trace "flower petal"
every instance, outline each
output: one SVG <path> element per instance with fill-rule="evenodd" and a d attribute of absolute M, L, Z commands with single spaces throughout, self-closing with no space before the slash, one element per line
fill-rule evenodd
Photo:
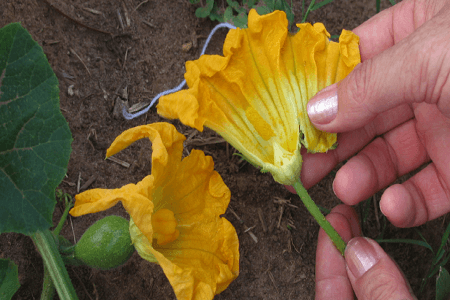
<path fill-rule="evenodd" d="M 173 125 L 165 122 L 160 122 L 134 127 L 123 132 L 116 138 L 107 151 L 107 158 L 121 151 L 137 140 L 148 137 L 152 143 L 152 174 L 156 180 L 163 180 L 159 174 L 163 173 L 164 167 L 174 171 L 180 162 L 182 154 L 185 137 L 180 133 L 176 129 Z M 154 185 L 158 185 L 157 181 Z"/>
<path fill-rule="evenodd" d="M 336 134 L 326 133 L 315 128 L 310 121 L 307 112 L 306 107 L 309 100 L 319 91 L 327 86 L 337 82 L 347 76 L 360 61 L 359 48 L 359 38 L 350 31 L 343 30 L 339 43 L 329 41 L 329 35 L 322 23 L 317 23 L 313 26 L 307 23 L 297 25 L 301 30 L 290 39 L 293 49 L 296 49 L 295 62 L 296 77 L 300 86 L 301 91 L 301 97 L 296 97 L 299 115 L 300 130 L 304 135 L 302 142 L 309 152 L 325 152 L 332 148 L 337 141 Z"/>
<path fill-rule="evenodd" d="M 303 135 L 302 143 L 312 152 L 325 152 L 333 146 L 336 141 L 336 134 L 330 134 L 317 130 L 310 122 L 306 112 L 307 102 L 322 88 L 333 83 L 342 78 L 356 65 L 359 54 L 357 37 L 349 32 L 344 32 L 340 44 L 329 41 L 329 34 L 321 23 L 313 24 L 299 24 L 300 31 L 292 36 L 287 29 L 287 21 L 284 12 L 277 11 L 260 17 L 255 10 L 250 10 L 247 29 L 238 29 L 230 30 L 224 44 L 224 56 L 212 55 L 203 55 L 198 60 L 187 62 L 185 76 L 189 89 L 161 97 L 158 106 L 158 113 L 167 118 L 178 118 L 184 123 L 201 131 L 206 126 L 216 131 L 245 156 L 251 163 L 262 167 L 262 171 L 270 171 L 277 182 L 291 185 L 298 177 L 302 160 L 299 151 L 299 127 Z"/>
<path fill-rule="evenodd" d="M 121 201 L 124 207 L 130 215 L 139 224 L 143 224 L 140 227 L 141 231 L 147 236 L 151 238 L 153 235 L 153 230 L 151 224 L 151 218 L 153 211 L 153 204 L 149 198 L 139 193 L 136 184 L 128 184 L 119 189 L 108 190 L 106 189 L 94 189 L 86 191 L 75 196 L 75 206 L 70 211 L 71 216 L 79 216 L 90 213 L 94 213 L 108 209 L 112 207 Z M 150 184 L 154 181 L 151 174 L 142 180 Z"/>
<path fill-rule="evenodd" d="M 275 58 L 288 35 L 287 22 L 283 14 L 271 14 L 258 18 L 249 18 L 249 30 L 230 30 L 224 45 L 224 57 L 215 55 L 211 56 L 202 56 L 199 60 L 186 63 L 187 72 L 185 76 L 190 89 L 185 91 L 162 97 L 158 105 L 158 112 L 165 117 L 179 117 L 181 121 L 200 130 L 207 126 L 218 132 L 247 158 L 253 164 L 261 166 L 264 170 L 272 172 L 276 180 L 293 180 L 298 177 L 301 158 L 298 150 L 299 144 L 297 115 L 295 103 L 282 89 L 284 78 L 279 77 L 279 63 Z M 289 154 L 288 165 L 275 165 L 280 159 L 275 157 L 275 143 Z"/>
<path fill-rule="evenodd" d="M 192 150 L 190 155 L 184 158 L 179 167 L 177 172 L 166 170 L 172 177 L 166 176 L 167 180 L 161 183 L 154 191 L 151 197 L 155 206 L 155 211 L 162 209 L 167 209 L 175 213 L 179 225 L 188 222 L 194 224 L 206 219 L 215 219 L 225 212 L 230 200 L 230 191 L 223 181 L 219 174 L 214 169 L 214 162 L 210 156 L 205 156 L 203 152 L 198 150 Z"/>
<path fill-rule="evenodd" d="M 211 299 L 217 294 L 221 292 L 238 276 L 239 270 L 239 245 L 237 235 L 233 226 L 225 218 L 218 218 L 210 228 L 215 232 L 205 231 L 205 227 L 191 227 L 192 234 L 190 234 L 186 237 L 182 237 L 183 233 L 179 235 L 185 240 L 181 243 L 177 241 L 178 245 L 162 246 L 150 242 L 130 220 L 130 233 L 134 244 L 140 256 L 152 262 L 156 261 L 162 266 L 163 270 L 170 282 L 178 299 L 181 300 L 196 299 L 200 300 Z"/>

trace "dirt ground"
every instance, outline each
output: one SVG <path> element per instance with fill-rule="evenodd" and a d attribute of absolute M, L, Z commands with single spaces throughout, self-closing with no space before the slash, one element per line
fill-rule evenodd
<path fill-rule="evenodd" d="M 127 168 L 105 159 L 105 150 L 118 134 L 131 127 L 163 120 L 153 108 L 145 115 L 128 122 L 114 113 L 115 102 L 119 97 L 130 105 L 147 101 L 160 92 L 178 85 L 183 79 L 185 61 L 198 58 L 202 44 L 215 23 L 195 17 L 195 7 L 186 0 L 1 0 L 0 4 L 0 28 L 11 22 L 20 22 L 43 48 L 54 71 L 59 79 L 61 110 L 69 124 L 74 140 L 67 175 L 59 187 L 65 192 L 75 196 L 79 179 L 82 186 L 93 179 L 88 188 L 117 188 L 131 182 L 137 182 L 149 173 L 151 168 L 151 144 L 147 141 L 139 141 L 117 156 L 131 165 Z M 217 299 L 313 299 L 315 255 L 319 227 L 303 206 L 299 199 L 273 180 L 269 174 L 262 174 L 251 165 L 239 163 L 239 158 L 231 155 L 233 150 L 226 143 L 210 144 L 190 143 L 188 149 L 201 149 L 214 158 L 216 168 L 232 192 L 230 207 L 225 216 L 236 228 L 240 242 L 240 275 Z M 80 299 L 175 299 L 172 289 L 159 266 L 146 262 L 135 253 L 123 267 L 109 271 L 100 271 L 82 267 L 67 267 Z M 41 291 L 43 274 L 42 261 L 30 238 L 16 234 L 3 234 L 0 238 L 0 257 L 9 257 L 18 264 L 21 287 L 14 299 L 38 299 Z M 310 15 L 308 22 L 323 22 L 332 35 L 340 34 L 341 28 L 352 29 L 375 14 L 375 0 L 337 0 Z M 383 244 L 386 250 L 403 269 L 415 292 L 419 289 L 422 277 L 427 272 L 432 257 L 430 252 L 421 247 L 402 244 Z M 69 240 L 78 240 L 88 227 L 103 216 L 113 214 L 128 217 L 122 206 L 118 205 L 107 212 L 69 219 L 61 233 Z M 332 191 L 332 184 L 336 169 L 308 191 L 319 205 L 330 209 L 340 203 Z M 435 248 L 438 244 L 447 221 L 442 218 L 418 228 Z M 365 234 L 374 239 L 380 232 L 381 213 L 376 214 L 371 203 L 372 209 L 364 226 Z M 397 229 L 388 224 L 384 238 L 420 238 L 413 229 Z M 213 40 L 207 52 L 220 54 L 226 31 L 221 31 Z M 434 299 L 434 279 L 419 298 Z M 294 7 L 297 23 L 301 18 L 301 1 L 295 0 Z M 174 126 L 187 136 L 194 131 L 175 121 Z M 195 134 L 195 140 L 216 136 L 214 132 L 207 131 Z M 63 209 L 62 205 L 56 205 L 54 223 L 58 221 Z M 289 200 L 291 205 L 277 203 L 276 197 Z M 259 241 L 255 242 L 245 229 L 248 226 Z M 192 48 L 186 52 L 182 46 L 191 42 Z M 244 225 L 236 218 L 231 209 L 243 220 Z M 377 193 L 372 201 L 378 201 L 381 194 Z M 382 2 L 382 8 L 388 5 L 388 0 Z"/>

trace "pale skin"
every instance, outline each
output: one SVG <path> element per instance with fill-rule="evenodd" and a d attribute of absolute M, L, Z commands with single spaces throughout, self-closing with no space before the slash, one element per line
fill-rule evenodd
<path fill-rule="evenodd" d="M 336 195 L 347 205 L 354 205 L 368 198 L 382 188 L 388 187 L 382 196 L 380 203 L 381 212 L 397 227 L 418 226 L 450 212 L 450 49 L 450 0 L 406 0 L 380 13 L 353 30 L 360 38 L 361 64 L 341 82 L 322 91 L 308 103 L 308 112 L 311 120 L 318 129 L 338 133 L 338 148 L 325 154 L 304 154 L 301 181 L 307 189 L 319 181 L 339 162 L 349 159 L 336 175 L 333 187 Z M 395 264 L 375 242 L 356 238 L 347 247 L 345 259 L 333 248 L 327 236 L 320 232 L 316 264 L 316 299 L 353 299 L 353 291 L 359 299 L 414 299 L 403 276 Z M 352 218 L 351 207 L 341 206 L 328 217 L 346 242 L 359 235 L 357 218 Z M 352 252 L 356 251 L 354 245 L 370 248 L 376 258 L 372 267 L 365 273 L 352 274 Z M 395 179 L 416 169 L 429 162 L 425 168 L 402 184 L 391 185 Z M 330 113 L 334 105 L 329 104 L 330 110 L 314 110 L 314 104 L 323 99 L 330 99 L 328 103 L 334 103 L 336 114 Z M 390 280 L 381 280 L 387 276 Z"/>

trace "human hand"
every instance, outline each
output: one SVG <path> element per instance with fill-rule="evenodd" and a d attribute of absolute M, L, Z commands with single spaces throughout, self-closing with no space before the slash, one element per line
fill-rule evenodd
<path fill-rule="evenodd" d="M 360 37 L 360 49 L 362 62 L 344 80 L 321 91 L 308 104 L 308 112 L 311 120 L 317 128 L 330 132 L 342 132 L 338 137 L 339 145 L 336 150 L 323 154 L 305 154 L 301 178 L 306 189 L 316 183 L 338 163 L 361 151 L 349 160 L 337 173 L 333 186 L 336 195 L 346 204 L 353 205 L 365 199 L 390 184 L 397 178 L 414 170 L 431 160 L 430 164 L 404 183 L 391 186 L 384 193 L 380 202 L 380 209 L 394 225 L 400 227 L 418 226 L 450 211 L 450 54 L 450 1 L 438 0 L 423 1 L 405 0 L 378 14 L 354 30 Z"/>
<path fill-rule="evenodd" d="M 359 300 L 395 300 L 400 299 L 404 300 L 415 299 L 410 291 L 410 287 L 400 270 L 394 262 L 375 241 L 361 237 L 361 232 L 357 215 L 354 209 L 345 205 L 338 205 L 326 218 L 348 244 L 345 253 L 345 258 L 340 254 L 324 231 L 320 229 L 316 254 L 316 269 L 315 273 L 316 279 L 316 300 L 327 299 L 339 300 L 344 299 L 354 299 L 354 293 Z"/>

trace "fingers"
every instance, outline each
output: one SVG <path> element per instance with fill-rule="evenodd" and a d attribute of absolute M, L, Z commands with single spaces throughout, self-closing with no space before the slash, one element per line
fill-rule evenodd
<path fill-rule="evenodd" d="M 343 133 L 338 135 L 338 147 L 334 150 L 324 153 L 319 153 L 311 154 L 302 149 L 302 155 L 303 159 L 301 177 L 301 181 L 305 188 L 308 189 L 320 181 L 324 177 L 340 162 L 352 156 L 364 147 L 376 136 L 382 135 L 387 132 L 410 119 L 414 116 L 413 110 L 407 105 L 403 105 L 390 110 L 383 114 L 378 115 L 374 120 L 365 126 L 354 131 Z M 294 188 L 286 186 L 293 193 L 295 193 Z"/>
<path fill-rule="evenodd" d="M 419 138 L 416 129 L 416 120 L 410 120 L 387 133 L 382 137 L 376 139 L 366 147 L 356 156 L 352 158 L 337 172 L 333 187 L 336 195 L 345 203 L 349 205 L 354 205 L 366 199 L 381 189 L 387 186 L 397 178 L 414 170 L 429 160 L 426 149 Z"/>
<path fill-rule="evenodd" d="M 375 50 L 365 50 L 364 56 L 371 58 L 362 62 L 342 81 L 329 87 L 312 98 L 307 105 L 308 113 L 311 120 L 317 128 L 329 132 L 343 132 L 356 129 L 363 126 L 369 122 L 377 115 L 401 104 L 420 102 L 425 102 L 435 104 L 445 116 L 450 117 L 450 69 L 450 60 L 447 55 L 450 44 L 450 33 L 436 28 L 447 28 L 450 24 L 450 10 L 447 8 L 425 23 L 411 34 L 417 24 L 409 19 L 416 16 L 416 7 L 412 15 L 410 7 L 402 12 L 411 16 L 396 17 L 397 27 L 391 27 L 395 32 L 390 33 L 393 40 L 388 40 Z M 377 34 L 378 29 L 369 24 L 360 29 L 367 38 Z M 380 36 L 374 40 L 385 39 L 387 34 L 381 30 Z M 361 43 L 362 49 L 370 49 L 371 42 L 366 41 L 369 46 L 363 46 L 364 39 Z M 397 42 L 395 38 L 401 40 L 392 47 L 385 49 Z M 407 1 L 402 7 L 408 6 L 411 1 Z M 419 6 L 423 2 L 415 1 Z M 381 53 L 373 54 L 384 49 Z M 422 19 L 427 17 L 422 14 Z M 379 21 L 373 21 L 376 25 Z"/>
<path fill-rule="evenodd" d="M 338 171 L 333 186 L 335 193 L 344 203 L 352 205 L 361 201 L 393 182 L 396 178 L 417 168 L 431 159 L 434 162 L 401 185 L 395 185 L 387 189 L 381 198 L 380 207 L 385 216 L 397 227 L 408 227 L 417 226 L 436 218 L 450 211 L 450 158 L 448 150 L 450 146 L 450 120 L 444 117 L 435 106 L 427 104 L 418 104 L 415 109 L 416 119 L 405 123 L 372 142 Z"/>
<path fill-rule="evenodd" d="M 335 247 L 324 231 L 320 229 L 316 257 L 316 299 L 333 299 L 337 300 L 344 299 L 353 299 L 353 290 L 347 275 L 344 258 Z M 338 232 L 347 243 L 352 237 L 361 235 L 358 219 L 357 215 L 353 208 L 345 205 L 339 205 L 333 209 L 331 213 L 326 218 Z"/>
<path fill-rule="evenodd" d="M 443 215 L 450 212 L 450 208 L 449 185 L 444 182 L 438 172 L 434 163 L 432 163 L 409 180 L 402 184 L 395 185 L 386 190 L 381 199 L 380 203 L 380 207 L 384 215 L 390 220 L 392 224 L 398 227 L 413 227 L 418 226 Z"/>
<path fill-rule="evenodd" d="M 415 299 L 410 290 L 410 288 L 402 273 L 394 262 L 383 250 L 376 242 L 370 239 L 361 237 L 356 237 L 349 242 L 345 251 L 345 258 L 347 265 L 347 273 L 356 295 L 359 300 L 378 300 Z"/>
<path fill-rule="evenodd" d="M 414 13 L 424 12 L 423 10 L 415 9 L 415 1 L 408 0 L 410 1 L 403 1 L 392 7 L 382 11 L 353 30 L 352 31 L 360 37 L 360 49 L 361 59 L 363 62 L 371 58 L 389 48 L 397 43 L 413 32 L 416 28 L 425 22 L 425 18 L 421 17 L 416 20 Z"/>

